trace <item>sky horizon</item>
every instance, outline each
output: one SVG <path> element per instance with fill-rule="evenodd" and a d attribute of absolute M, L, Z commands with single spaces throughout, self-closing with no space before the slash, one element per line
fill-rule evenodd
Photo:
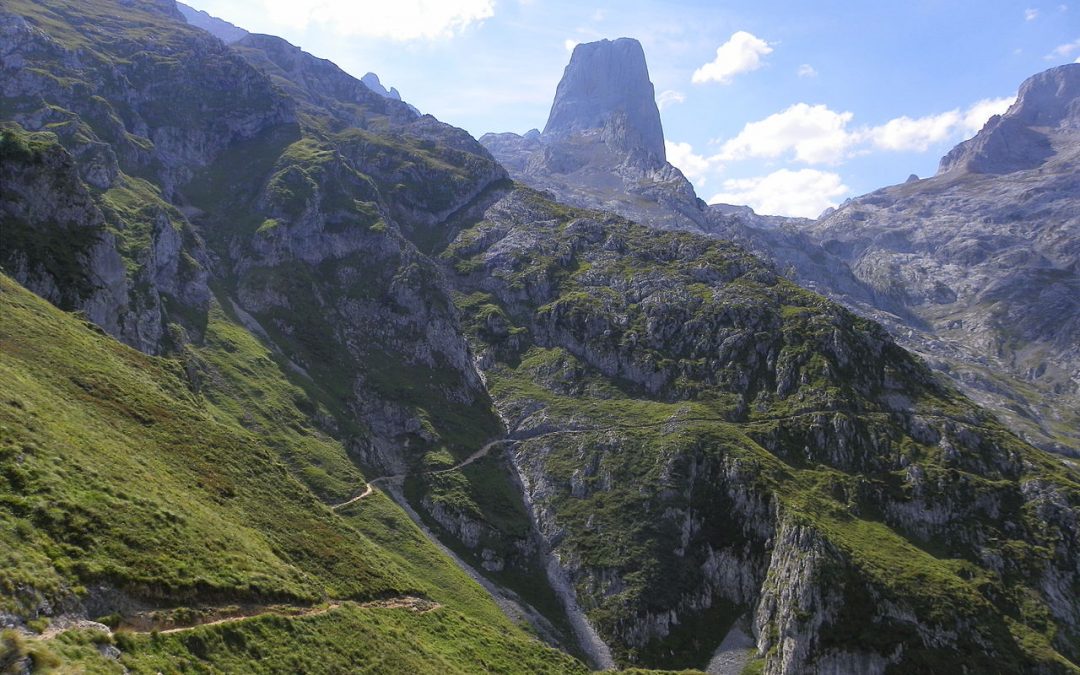
<path fill-rule="evenodd" d="M 479 137 L 485 133 L 543 128 L 557 85 L 575 43 L 630 36 L 642 42 L 661 111 L 670 162 L 682 170 L 705 201 L 747 204 L 760 213 L 813 217 L 844 200 L 905 180 L 911 174 L 934 175 L 939 158 L 957 143 L 974 135 L 992 114 L 1004 112 L 1024 79 L 1048 68 L 1080 61 L 1080 3 L 946 0 L 916 0 L 902 5 L 826 0 L 810 8 L 796 0 L 741 0 L 720 5 L 699 0 L 558 3 L 553 0 L 399 0 L 394 3 L 339 0 L 190 0 L 186 3 L 251 31 L 277 35 L 359 77 L 372 71 L 419 109 Z"/>

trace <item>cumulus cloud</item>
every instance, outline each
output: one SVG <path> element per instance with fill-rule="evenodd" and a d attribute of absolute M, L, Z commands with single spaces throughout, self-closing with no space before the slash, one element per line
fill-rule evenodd
<path fill-rule="evenodd" d="M 1026 21 L 1032 21 L 1039 17 L 1039 10 L 1037 9 L 1030 8 L 1025 10 L 1024 15 Z"/>
<path fill-rule="evenodd" d="M 564 42 L 564 48 L 569 52 L 573 52 L 574 48 L 577 46 L 578 42 L 572 39 L 566 39 Z"/>
<path fill-rule="evenodd" d="M 762 58 L 772 52 L 773 48 L 765 41 L 746 31 L 738 31 L 725 43 L 717 49 L 716 58 L 711 62 L 704 64 L 693 73 L 692 82 L 696 84 L 711 82 L 727 84 L 738 74 L 756 70 L 762 66 Z"/>
<path fill-rule="evenodd" d="M 746 124 L 740 133 L 722 145 L 719 157 L 725 160 L 737 160 L 751 158 L 776 158 L 793 151 L 796 160 L 811 164 L 836 163 L 845 158 L 849 149 L 858 139 L 845 128 L 854 116 L 852 112 L 833 112 L 827 106 L 798 103 L 779 113 L 774 114 L 762 120 Z"/>
<path fill-rule="evenodd" d="M 687 97 L 681 92 L 673 90 L 666 90 L 657 95 L 657 105 L 662 110 L 666 107 L 673 104 L 680 104 L 684 102 Z"/>
<path fill-rule="evenodd" d="M 381 38 L 404 41 L 450 37 L 470 26 L 494 15 L 494 0 L 396 0 L 389 2 L 378 0 L 262 0 L 267 16 L 276 23 L 301 27 L 317 24 L 327 27 L 342 35 Z"/>
<path fill-rule="evenodd" d="M 914 119 L 906 116 L 895 118 L 866 132 L 872 144 L 879 149 L 898 151 L 926 151 L 932 145 L 952 137 L 963 118 L 957 109 L 943 113 Z"/>
<path fill-rule="evenodd" d="M 665 141 L 665 147 L 668 162 L 681 170 L 684 175 L 693 183 L 699 187 L 705 184 L 709 172 L 720 170 L 722 168 L 717 157 L 706 157 L 695 153 L 690 143 Z"/>
<path fill-rule="evenodd" d="M 1003 114 L 1016 102 L 1016 96 L 980 100 L 969 108 L 964 115 L 962 125 L 963 131 L 968 135 L 973 135 L 982 129 L 988 120 L 995 115 Z"/>
<path fill-rule="evenodd" d="M 837 164 L 854 155 L 872 150 L 922 152 L 939 143 L 969 137 L 979 131 L 992 115 L 1004 113 L 1014 101 L 1015 97 L 980 100 L 965 110 L 957 109 L 918 118 L 900 116 L 877 126 L 852 127 L 853 113 L 833 111 L 824 105 L 797 104 L 762 120 L 746 124 L 740 133 L 723 143 L 718 157 L 726 162 L 752 158 L 773 159 L 784 157 L 808 164 Z"/>
<path fill-rule="evenodd" d="M 709 199 L 709 203 L 747 204 L 760 214 L 814 218 L 828 207 L 835 207 L 839 198 L 849 193 L 850 189 L 836 173 L 807 169 L 797 170 L 781 169 L 768 175 L 743 179 L 728 179 L 722 184 L 721 191 Z"/>
<path fill-rule="evenodd" d="M 891 120 L 885 124 L 871 129 L 868 135 L 875 146 L 880 149 L 902 151 L 926 151 L 930 146 L 946 140 L 961 137 L 969 137 L 977 133 L 993 115 L 1002 114 L 1017 100 L 1015 96 L 992 99 L 984 99 L 977 102 L 964 111 L 958 109 L 939 114 L 913 119 L 905 116 Z"/>
<path fill-rule="evenodd" d="M 801 64 L 797 70 L 797 76 L 805 78 L 812 78 L 817 77 L 818 73 L 814 67 L 809 64 Z"/>

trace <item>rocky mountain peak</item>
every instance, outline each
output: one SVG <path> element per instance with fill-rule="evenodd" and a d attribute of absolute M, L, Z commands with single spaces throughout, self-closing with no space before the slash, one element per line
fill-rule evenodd
<path fill-rule="evenodd" d="M 1075 63 L 1049 69 L 1027 79 L 1020 87 L 1017 101 L 1006 114 L 1030 126 L 1080 129 L 1080 64 Z"/>
<path fill-rule="evenodd" d="M 958 145 L 941 160 L 939 174 L 956 171 L 966 171 L 974 173 L 1001 174 L 1038 167 L 1056 154 L 1055 139 L 1080 135 L 1080 64 L 1069 64 L 1049 69 L 1031 77 L 1021 85 L 1016 101 L 1004 115 L 993 117 L 975 137 Z"/>
<path fill-rule="evenodd" d="M 576 45 L 561 81 L 543 134 L 548 137 L 559 137 L 575 133 L 599 131 L 608 145 L 660 165 L 666 160 L 663 131 L 653 85 L 650 80 L 642 46 L 636 39 L 620 38 Z"/>

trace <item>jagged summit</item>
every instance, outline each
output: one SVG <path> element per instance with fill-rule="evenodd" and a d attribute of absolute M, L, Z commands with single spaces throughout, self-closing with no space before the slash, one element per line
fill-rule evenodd
<path fill-rule="evenodd" d="M 560 81 L 543 136 L 563 136 L 579 132 L 600 131 L 605 142 L 616 149 L 645 157 L 661 165 L 666 159 L 661 121 L 641 44 L 633 38 L 621 38 L 577 45 Z"/>
<path fill-rule="evenodd" d="M 1076 145 L 1068 140 L 1080 136 L 1080 64 L 1068 64 L 1047 70 L 1031 77 L 1020 86 L 1017 100 L 1004 115 L 994 116 L 975 137 L 958 145 L 941 160 L 939 174 L 957 171 L 968 171 L 974 173 L 1001 174 L 1038 167 L 1055 155 L 1055 146 Z"/>

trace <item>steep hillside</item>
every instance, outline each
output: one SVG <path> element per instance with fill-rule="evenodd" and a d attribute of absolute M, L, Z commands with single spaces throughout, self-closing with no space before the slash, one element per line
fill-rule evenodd
<path fill-rule="evenodd" d="M 522 672 L 582 670 L 572 660 L 530 638 L 506 620 L 485 592 L 433 547 L 414 525 L 382 496 L 338 515 L 328 505 L 364 485 L 340 444 L 310 425 L 305 392 L 287 382 L 273 356 L 214 302 L 204 346 L 176 359 L 152 358 L 121 345 L 84 321 L 56 310 L 4 276 L 0 278 L 0 375 L 6 384 L 0 414 L 0 617 L 5 625 L 27 624 L 54 639 L 4 637 L 22 643 L 39 666 L 55 658 L 105 672 L 146 672 L 188 666 L 250 672 L 254 660 L 285 650 L 262 669 L 267 672 L 346 669 L 357 663 L 383 663 L 391 670 L 470 672 L 479 660 Z M 149 632 L 247 614 L 258 618 L 153 636 Z M 111 637 L 102 625 L 79 624 L 86 616 L 123 629 Z M 427 605 L 408 605 L 408 598 L 426 598 Z"/>
<path fill-rule="evenodd" d="M 0 264 L 22 284 L 144 352 L 182 359 L 189 387 L 212 400 L 216 412 L 288 468 L 294 479 L 264 493 L 299 491 L 306 508 L 343 501 L 364 491 L 363 469 L 373 477 L 452 466 L 501 431 L 436 268 L 400 231 L 418 236 L 504 174 L 469 136 L 373 92 L 335 67 L 275 39 L 253 36 L 235 51 L 184 22 L 171 3 L 127 5 L 103 2 L 5 3 L 0 23 L 4 36 L 2 93 L 3 131 Z M 143 576 L 108 578 L 139 599 L 148 592 L 157 603 L 178 604 L 216 600 L 218 575 L 232 583 L 222 594 L 240 593 L 250 581 L 211 555 L 187 562 L 166 556 Z M 282 519 L 279 526 L 313 534 L 295 544 L 315 546 L 343 576 L 307 588 L 286 558 L 270 599 L 292 593 L 304 601 L 386 595 L 380 585 L 363 582 L 366 564 L 346 573 L 351 554 L 312 525 Z M 516 557 L 518 573 L 528 580 L 530 527 L 523 512 L 496 519 L 517 535 L 500 539 Z M 107 542 L 124 542 L 123 529 L 101 532 L 103 570 L 143 563 L 140 553 L 111 550 Z M 426 567 L 382 528 L 371 528 L 407 567 Z M 516 497 L 508 471 L 497 466 L 488 472 L 493 489 Z M 209 523 L 176 544 L 176 555 L 214 537 Z M 201 451 L 195 422 L 184 433 L 167 434 L 168 442 Z M 541 585 L 530 593 L 559 623 L 560 607 Z M 266 551 L 240 549 L 237 563 L 257 570 Z M 20 605 L 7 623 L 33 619 L 40 607 Z M 193 588 L 160 585 L 167 570 L 184 578 Z M 479 618 L 495 629 L 521 638 L 502 618 Z M 393 575 L 394 563 L 371 558 L 370 569 Z M 74 501 L 56 507 L 61 522 L 81 507 Z M 458 571 L 448 587 L 479 588 Z M 256 502 L 265 518 L 276 519 L 272 503 Z M 112 447 L 103 440 L 85 448 L 88 454 Z M 446 565 L 451 561 L 433 548 L 426 554 Z M 137 444 L 120 453 L 138 462 Z M 235 522 L 259 521 L 245 511 Z M 216 463 L 209 449 L 197 461 Z M 104 615 L 125 609 L 105 603 Z M 409 521 L 397 510 L 395 528 Z M 133 444 L 140 436 L 122 425 Z M 150 527 L 149 539 L 165 536 Z"/>
<path fill-rule="evenodd" d="M 749 614 L 766 672 L 940 672 L 966 665 L 980 672 L 1073 672 L 1078 655 L 1078 474 L 1074 465 L 1032 449 L 945 386 L 876 326 L 786 281 L 734 245 L 687 233 L 659 232 L 608 215 L 556 206 L 527 189 L 504 192 L 467 220 L 442 257 L 456 276 L 457 298 L 492 393 L 516 440 L 510 455 L 521 476 L 530 507 L 559 564 L 552 581 L 568 580 L 617 662 L 700 668 L 739 615 Z"/>

